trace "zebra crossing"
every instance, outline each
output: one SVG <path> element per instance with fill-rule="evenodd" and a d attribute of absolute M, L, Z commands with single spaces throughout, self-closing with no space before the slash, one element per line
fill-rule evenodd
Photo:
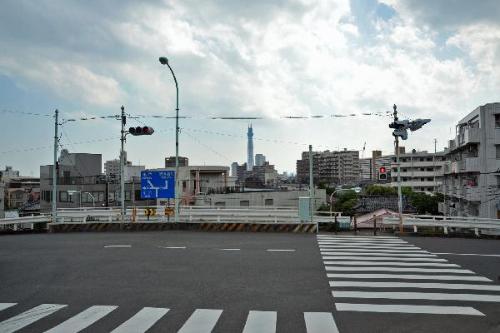
<path fill-rule="evenodd" d="M 44 332 L 49 333 L 76 333 L 88 328 L 91 329 L 93 324 L 101 320 L 105 320 L 107 315 L 120 307 L 113 305 L 94 305 L 63 321 L 54 327 Z M 38 322 L 48 318 L 58 311 L 69 305 L 63 304 L 42 304 L 0 322 L 0 332 L 9 333 L 28 328 Z M 161 325 L 160 319 L 168 320 L 169 308 L 144 307 L 131 317 L 110 332 L 113 333 L 135 333 L 146 332 L 154 325 Z M 196 309 L 183 324 L 177 333 L 210 333 L 217 324 L 223 312 L 221 309 Z M 276 333 L 278 313 L 274 311 L 249 311 L 242 333 Z M 339 333 L 331 312 L 303 312 L 303 318 L 307 333 Z M 0 311 L 17 307 L 18 303 L 0 303 Z"/>
<path fill-rule="evenodd" d="M 484 316 L 486 315 L 467 302 L 488 303 L 500 303 L 500 286 L 488 278 L 441 258 L 436 255 L 411 244 L 400 238 L 391 236 L 336 236 L 319 234 L 317 240 L 334 300 L 336 310 L 340 312 L 387 313 L 429 314 L 472 316 Z M 424 300 L 425 305 L 417 303 Z"/>

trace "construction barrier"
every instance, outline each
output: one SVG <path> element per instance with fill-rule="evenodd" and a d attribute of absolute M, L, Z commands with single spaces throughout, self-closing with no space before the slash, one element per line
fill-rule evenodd
<path fill-rule="evenodd" d="M 249 223 L 175 223 L 171 222 L 167 223 L 152 222 L 148 223 L 138 222 L 132 223 L 102 222 L 100 223 L 53 223 L 49 224 L 49 228 L 50 232 L 88 232 L 111 231 L 151 231 L 174 230 L 193 230 L 231 232 L 281 232 L 304 233 L 317 233 L 317 225 L 314 223 Z"/>

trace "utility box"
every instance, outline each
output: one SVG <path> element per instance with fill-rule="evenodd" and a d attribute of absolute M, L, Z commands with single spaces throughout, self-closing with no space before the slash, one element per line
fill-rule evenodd
<path fill-rule="evenodd" d="M 299 197 L 299 214 L 300 222 L 310 222 L 311 220 L 311 198 L 309 197 Z"/>

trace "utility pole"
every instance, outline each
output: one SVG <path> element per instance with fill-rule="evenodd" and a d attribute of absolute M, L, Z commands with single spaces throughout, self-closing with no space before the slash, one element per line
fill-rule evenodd
<path fill-rule="evenodd" d="M 404 230 L 403 225 L 402 209 L 403 211 L 402 203 L 402 191 L 401 187 L 400 166 L 400 157 L 399 140 L 399 136 L 396 135 L 395 138 L 396 160 L 397 170 L 397 174 L 398 196 L 398 204 L 399 226 L 399 230 L 402 234 Z M 397 111 L 397 107 L 394 103 L 393 108 L 394 124 L 398 121 Z"/>
<path fill-rule="evenodd" d="M 309 145 L 309 194 L 310 198 L 309 201 L 309 205 L 310 221 L 312 224 L 313 220 L 313 209 L 314 205 L 313 204 L 314 196 L 314 192 L 313 171 L 313 160 L 312 145 Z"/>
<path fill-rule="evenodd" d="M 431 121 L 431 119 L 417 119 L 412 121 L 408 120 L 399 120 L 397 113 L 397 107 L 394 103 L 393 107 L 394 111 L 393 112 L 394 121 L 390 124 L 389 123 L 389 128 L 393 128 L 394 130 L 392 134 L 395 138 L 396 159 L 397 171 L 398 197 L 399 228 L 402 234 L 404 230 L 403 226 L 403 222 L 402 209 L 403 211 L 402 202 L 401 178 L 400 176 L 400 158 L 399 139 L 400 136 L 402 140 L 406 140 L 408 137 L 408 130 L 413 132 L 421 128 L 422 126 Z"/>
<path fill-rule="evenodd" d="M 124 222 L 125 217 L 126 213 L 125 204 L 125 190 L 124 167 L 125 162 L 124 159 L 124 144 L 126 139 L 125 135 L 125 131 L 126 117 L 124 110 L 124 105 L 121 108 L 121 137 L 120 142 L 121 140 L 120 161 L 120 188 L 121 208 L 122 222 Z"/>
<path fill-rule="evenodd" d="M 58 111 L 56 108 L 54 119 L 55 117 L 54 138 L 54 150 L 52 174 L 52 221 L 53 223 L 57 222 L 57 183 L 58 169 L 57 171 L 58 165 L 57 161 L 58 149 Z"/>

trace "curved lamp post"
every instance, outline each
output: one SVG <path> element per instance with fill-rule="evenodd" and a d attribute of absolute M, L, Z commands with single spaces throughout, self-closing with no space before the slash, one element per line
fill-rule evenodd
<path fill-rule="evenodd" d="M 175 162 L 175 178 L 176 182 L 175 187 L 175 197 L 174 201 L 175 209 L 175 222 L 179 222 L 179 197 L 178 192 L 179 184 L 178 179 L 179 181 L 179 163 L 178 156 L 179 144 L 178 140 L 179 136 L 179 94 L 178 83 L 174 72 L 169 64 L 167 57 L 160 57 L 159 60 L 162 65 L 167 65 L 174 79 L 176 88 L 176 132 L 175 141 L 176 139 L 175 145 L 176 149 Z"/>

